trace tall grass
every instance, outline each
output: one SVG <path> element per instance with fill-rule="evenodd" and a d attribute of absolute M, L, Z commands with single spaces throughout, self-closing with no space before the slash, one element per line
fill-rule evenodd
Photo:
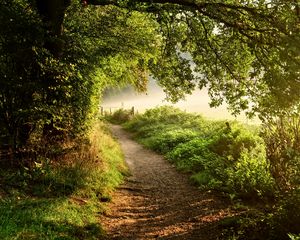
<path fill-rule="evenodd" d="M 1 171 L 1 187 L 3 186 L 0 196 L 0 239 L 97 239 L 103 235 L 103 231 L 99 222 L 99 216 L 104 210 L 103 202 L 109 201 L 111 192 L 116 186 L 122 182 L 123 176 L 127 171 L 120 148 L 103 124 L 98 124 L 90 133 L 87 139 L 81 141 L 71 150 L 67 153 L 54 160 L 41 157 L 32 168 L 25 168 L 18 171 L 8 169 Z"/>

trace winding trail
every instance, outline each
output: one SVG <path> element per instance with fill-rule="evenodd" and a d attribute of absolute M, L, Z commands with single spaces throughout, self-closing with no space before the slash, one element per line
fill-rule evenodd
<path fill-rule="evenodd" d="M 101 219 L 102 224 L 107 233 L 107 239 L 178 239 L 217 240 L 220 232 L 218 228 L 218 221 L 225 217 L 230 216 L 235 213 L 230 211 L 230 205 L 227 200 L 213 193 L 200 191 L 195 187 L 190 184 L 188 176 L 184 174 L 177 172 L 174 167 L 161 156 L 145 148 L 131 139 L 130 134 L 126 132 L 119 126 L 113 125 L 111 128 L 113 133 L 119 141 L 125 155 L 125 159 L 132 174 L 127 180 L 113 195 L 113 202 L 109 204 L 109 209 Z"/>

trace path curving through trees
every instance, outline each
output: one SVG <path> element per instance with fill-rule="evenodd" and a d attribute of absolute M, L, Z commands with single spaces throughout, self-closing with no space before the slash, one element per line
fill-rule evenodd
<path fill-rule="evenodd" d="M 168 162 L 161 156 L 145 148 L 131 139 L 130 134 L 123 130 L 120 126 L 112 125 L 111 128 L 113 133 L 119 141 L 125 155 L 125 159 L 131 172 L 131 175 L 124 184 L 117 189 L 113 196 L 113 201 L 109 205 L 109 209 L 101 219 L 102 224 L 107 233 L 107 239 L 185 239 L 210 240 L 217 239 L 220 232 L 218 222 L 225 217 L 235 214 L 230 209 L 230 203 L 224 198 L 213 193 L 200 191 L 197 187 L 192 186 L 187 175 L 180 173 Z"/>

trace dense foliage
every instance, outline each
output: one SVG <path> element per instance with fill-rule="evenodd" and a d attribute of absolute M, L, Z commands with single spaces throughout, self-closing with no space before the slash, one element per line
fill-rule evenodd
<path fill-rule="evenodd" d="M 263 139 L 259 137 L 257 132 L 235 122 L 215 121 L 206 120 L 199 116 L 182 112 L 181 110 L 168 107 L 162 107 L 148 110 L 143 114 L 136 117 L 125 125 L 130 130 L 135 131 L 140 142 L 153 149 L 163 154 L 180 169 L 192 173 L 192 179 L 199 185 L 206 188 L 211 188 L 221 190 L 234 196 L 247 197 L 249 198 L 271 196 L 274 192 L 274 181 L 270 173 L 268 160 L 266 158 L 266 151 Z"/>
<path fill-rule="evenodd" d="M 295 0 L 286 1 L 274 0 L 243 1 L 153 0 L 86 0 L 0 0 L 0 128 L 1 160 L 11 167 L 17 164 L 20 172 L 30 169 L 28 175 L 39 174 L 40 159 L 62 160 L 65 145 L 75 146 L 89 140 L 87 134 L 97 117 L 100 94 L 106 87 L 131 84 L 141 91 L 145 90 L 148 76 L 152 75 L 165 90 L 169 99 L 175 101 L 182 98 L 196 87 L 208 89 L 214 107 L 226 101 L 235 114 L 245 109 L 249 115 L 257 114 L 266 122 L 270 122 L 265 132 L 267 149 L 259 136 L 246 128 L 235 123 L 212 123 L 195 116 L 166 109 L 153 110 L 133 120 L 140 136 L 145 136 L 144 143 L 164 153 L 182 169 L 193 172 L 193 179 L 199 184 L 222 190 L 240 196 L 266 196 L 275 188 L 293 195 L 299 183 L 299 145 L 298 132 L 300 75 L 299 70 L 300 64 L 299 3 Z M 281 139 L 274 143 L 273 139 Z"/>
<path fill-rule="evenodd" d="M 115 124 L 120 124 L 128 121 L 132 119 L 134 115 L 133 111 L 135 110 L 133 109 L 119 109 L 117 110 L 111 114 L 109 114 L 105 112 L 105 118 L 109 121 Z"/>
<path fill-rule="evenodd" d="M 183 97 L 197 86 L 201 88 L 206 86 L 212 99 L 212 105 L 218 105 L 226 99 L 234 113 L 247 109 L 249 114 L 258 113 L 266 119 L 270 115 L 297 109 L 299 100 L 299 24 L 299 7 L 296 1 L 218 1 L 211 2 L 183 0 L 171 1 L 165 0 L 147 1 L 89 0 L 83 4 L 79 1 L 37 0 L 0 0 L 0 84 L 0 126 L 4 140 L 0 141 L 10 145 L 15 153 L 33 140 L 35 145 L 43 140 L 73 138 L 85 132 L 98 110 L 97 105 L 104 87 L 132 84 L 139 90 L 145 90 L 148 74 L 153 75 L 166 92 L 169 99 L 175 101 Z"/>
<path fill-rule="evenodd" d="M 284 197 L 281 206 L 267 222 L 290 223 L 291 228 L 282 224 L 276 228 L 297 233 L 297 227 L 292 224 L 299 221 L 296 214 L 288 220 L 299 195 L 299 132 L 300 44 L 300 8 L 297 0 L 282 1 L 278 0 L 236 1 L 232 0 L 216 1 L 188 0 L 86 0 L 0 0 L 0 152 L 3 175 L 0 179 L 6 183 L 15 182 L 17 186 L 9 186 L 8 192 L 18 192 L 1 202 L 0 210 L 5 216 L 0 224 L 6 224 L 2 238 L 17 234 L 25 239 L 40 231 L 56 232 L 52 238 L 61 237 L 61 233 L 70 232 L 71 236 L 99 230 L 94 224 L 96 220 L 87 218 L 81 207 L 70 205 L 66 198 L 61 198 L 57 201 L 26 200 L 27 194 L 20 196 L 18 191 L 24 188 L 34 195 L 50 196 L 63 188 L 64 194 L 80 189 L 90 189 L 82 195 L 93 198 L 106 180 L 94 177 L 101 175 L 103 167 L 81 169 L 73 157 L 63 168 L 64 155 L 90 145 L 83 144 L 97 142 L 87 137 L 98 112 L 99 99 L 105 87 L 131 84 L 141 91 L 145 90 L 148 75 L 153 75 L 172 101 L 182 98 L 196 87 L 208 89 L 212 100 L 211 104 L 216 106 L 226 101 L 234 113 L 246 110 L 249 115 L 257 114 L 267 123 L 263 133 L 264 140 L 256 133 L 239 124 L 222 122 L 212 123 L 200 117 L 165 108 L 152 110 L 134 119 L 129 127 L 136 130 L 145 144 L 164 154 L 180 168 L 193 174 L 192 179 L 199 185 L 228 192 L 231 196 L 263 198 L 274 194 L 274 188 Z M 65 205 L 68 213 L 62 224 L 56 225 L 49 219 L 58 217 L 50 214 Z M 36 206 L 46 207 L 47 214 L 44 219 L 36 218 L 32 219 L 27 209 L 32 208 L 32 217 L 43 216 L 40 210 L 34 211 Z M 75 226 L 78 219 L 73 217 L 74 210 L 79 213 L 80 227 Z M 91 206 L 83 209 L 92 214 L 96 210 Z M 27 225 L 34 227 L 32 231 L 24 232 Z M 126 121 L 129 114 L 118 113 Z M 89 156 L 84 155 L 84 163 L 89 164 Z M 12 169 L 14 173 L 5 175 L 6 169 Z M 108 141 L 106 137 L 100 135 L 103 144 Z M 268 224 L 271 229 L 275 224 Z"/>
<path fill-rule="evenodd" d="M 64 19 L 64 35 L 59 39 L 55 36 L 47 35 L 47 30 L 36 11 L 25 1 L 1 1 L 0 8 L 1 15 L 0 62 L 1 75 L 0 106 L 0 115 L 2 143 L 13 147 L 15 155 L 24 147 L 39 154 L 41 150 L 35 147 L 46 145 L 54 141 L 63 141 L 84 134 L 97 114 L 101 93 L 106 86 L 120 85 L 131 83 L 135 85 L 140 89 L 144 88 L 145 77 L 143 77 L 144 65 L 156 51 L 154 47 L 158 39 L 154 33 L 155 23 L 148 17 L 136 12 L 128 15 L 127 11 L 110 7 L 100 8 L 82 8 L 80 4 L 74 2 L 69 8 Z M 63 45 L 65 51 L 53 52 L 53 45 Z M 144 21 L 138 21 L 142 17 Z"/>
<path fill-rule="evenodd" d="M 207 120 L 200 116 L 183 112 L 178 109 L 170 107 L 160 107 L 147 110 L 144 114 L 138 115 L 124 124 L 126 128 L 134 132 L 137 139 L 146 146 L 162 154 L 180 170 L 185 171 L 191 174 L 191 180 L 201 188 L 218 190 L 224 192 L 232 199 L 242 199 L 245 203 L 259 200 L 265 202 L 262 208 L 247 210 L 242 215 L 224 220 L 221 224 L 222 228 L 227 230 L 223 232 L 225 239 L 289 239 L 288 233 L 296 238 L 300 231 L 299 226 L 300 217 L 297 210 L 300 206 L 299 189 L 299 155 L 298 122 L 287 116 L 271 125 L 260 127 L 243 125 L 237 122 L 217 121 Z"/>
<path fill-rule="evenodd" d="M 297 187 L 294 186 L 300 186 L 300 176 L 299 172 L 300 168 L 300 124 L 300 120 L 298 116 L 293 114 L 288 114 L 279 118 L 273 119 L 263 126 L 263 133 L 267 148 L 267 153 L 269 161 L 270 160 L 272 168 L 271 167 L 272 174 L 275 178 L 278 186 L 283 192 L 293 190 Z"/>

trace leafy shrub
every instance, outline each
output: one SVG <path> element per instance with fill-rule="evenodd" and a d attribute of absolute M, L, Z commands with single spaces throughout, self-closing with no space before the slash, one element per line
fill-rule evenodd
<path fill-rule="evenodd" d="M 265 141 L 267 148 L 267 155 L 271 165 L 271 172 L 275 180 L 278 187 L 282 192 L 289 191 L 300 187 L 300 118 L 297 116 L 290 116 L 286 115 L 275 119 L 270 119 L 263 127 L 262 131 L 262 135 Z"/>
<path fill-rule="evenodd" d="M 273 182 L 269 169 L 269 164 L 266 158 L 266 152 L 264 143 L 262 138 L 239 124 L 234 124 L 233 126 L 227 127 L 215 137 L 211 144 L 207 147 L 212 151 L 220 156 L 219 160 L 222 159 L 222 163 L 216 165 L 214 169 L 216 176 L 220 176 L 221 179 L 225 184 L 229 192 L 236 193 L 241 196 L 249 197 L 254 196 L 270 195 L 274 191 Z"/>
<path fill-rule="evenodd" d="M 143 138 L 146 138 L 163 133 L 167 131 L 171 131 L 178 128 L 178 126 L 172 124 L 167 125 L 163 123 L 159 123 L 155 124 L 149 124 L 141 126 L 139 129 L 135 131 L 136 135 Z M 125 125 L 126 127 L 126 124 Z"/>
<path fill-rule="evenodd" d="M 173 162 L 174 162 L 177 167 L 183 170 L 194 172 L 200 171 L 206 169 L 206 164 L 215 160 L 218 156 L 208 149 L 210 142 L 204 139 L 197 138 L 184 143 L 179 144 L 179 145 L 167 154 L 167 158 Z"/>
<path fill-rule="evenodd" d="M 186 123 L 188 120 L 195 119 L 195 115 L 187 113 L 184 112 L 177 108 L 168 106 L 160 106 L 162 107 L 152 108 L 154 109 L 149 109 L 143 114 L 144 118 L 149 120 L 152 122 L 163 122 L 166 124 L 173 124 Z"/>
<path fill-rule="evenodd" d="M 133 114 L 132 110 L 124 109 L 118 109 L 111 115 L 106 118 L 111 122 L 118 124 L 124 123 L 128 121 L 133 118 Z"/>
<path fill-rule="evenodd" d="M 198 184 L 206 187 L 220 189 L 241 196 L 260 196 L 272 193 L 273 187 L 273 182 L 269 170 L 269 166 L 266 157 L 264 142 L 261 138 L 238 124 L 229 127 L 224 125 L 223 129 L 218 132 L 209 139 L 199 138 L 180 144 L 167 154 L 167 158 L 171 160 L 180 169 L 193 172 L 192 180 Z"/>
<path fill-rule="evenodd" d="M 185 128 L 195 128 L 199 124 L 201 124 L 203 118 L 201 116 L 192 114 L 186 113 L 177 108 L 172 107 L 168 106 L 162 106 L 155 108 L 146 110 L 144 114 L 138 115 L 134 117 L 131 121 L 125 124 L 125 127 L 129 130 L 138 132 L 142 131 L 143 127 L 154 126 L 160 125 L 167 126 L 173 125 L 180 126 L 185 126 Z"/>
<path fill-rule="evenodd" d="M 260 151 L 260 146 L 258 146 L 250 150 L 243 150 L 239 159 L 225 170 L 226 181 L 226 186 L 230 192 L 237 193 L 241 196 L 247 197 L 264 196 L 272 196 L 274 193 L 274 182 L 269 171 L 269 166 L 263 151 Z"/>
<path fill-rule="evenodd" d="M 262 138 L 258 136 L 257 131 L 255 131 L 235 122 L 217 121 L 209 121 L 204 119 L 200 116 L 186 113 L 175 108 L 165 106 L 147 110 L 144 114 L 137 116 L 126 124 L 127 128 L 135 132 L 138 140 L 149 148 L 166 155 L 167 159 L 174 163 L 178 169 L 193 173 L 192 180 L 202 187 L 222 190 L 236 196 L 244 197 L 263 196 L 270 195 L 274 189 L 273 184 L 273 180 L 269 171 L 269 166 L 266 156 L 265 144 Z"/>
<path fill-rule="evenodd" d="M 205 171 L 201 171 L 196 173 L 191 176 L 191 180 L 195 183 L 201 186 L 208 186 L 211 182 L 213 178 L 209 172 L 204 170 Z"/>
<path fill-rule="evenodd" d="M 143 141 L 142 142 L 147 146 L 159 152 L 163 153 L 167 153 L 176 147 L 178 144 L 186 142 L 192 139 L 197 137 L 198 135 L 197 133 L 191 130 L 187 129 L 182 129 L 178 128 L 180 129 L 172 129 L 168 131 L 164 132 L 160 131 L 156 134 L 149 137 Z"/>
<path fill-rule="evenodd" d="M 274 221 L 276 224 L 275 228 L 277 232 L 281 234 L 282 235 L 286 235 L 286 232 L 288 232 L 295 235 L 300 233 L 300 190 L 298 189 L 299 190 L 294 190 L 284 196 L 277 205 L 277 210 L 274 215 Z"/>
<path fill-rule="evenodd" d="M 278 202 L 274 206 L 265 208 L 264 211 L 260 211 L 252 209 L 239 216 L 231 217 L 222 221 L 222 225 L 227 229 L 222 233 L 225 235 L 225 239 L 248 240 L 297 240 L 300 233 L 300 196 L 299 191 L 294 191 Z"/>

